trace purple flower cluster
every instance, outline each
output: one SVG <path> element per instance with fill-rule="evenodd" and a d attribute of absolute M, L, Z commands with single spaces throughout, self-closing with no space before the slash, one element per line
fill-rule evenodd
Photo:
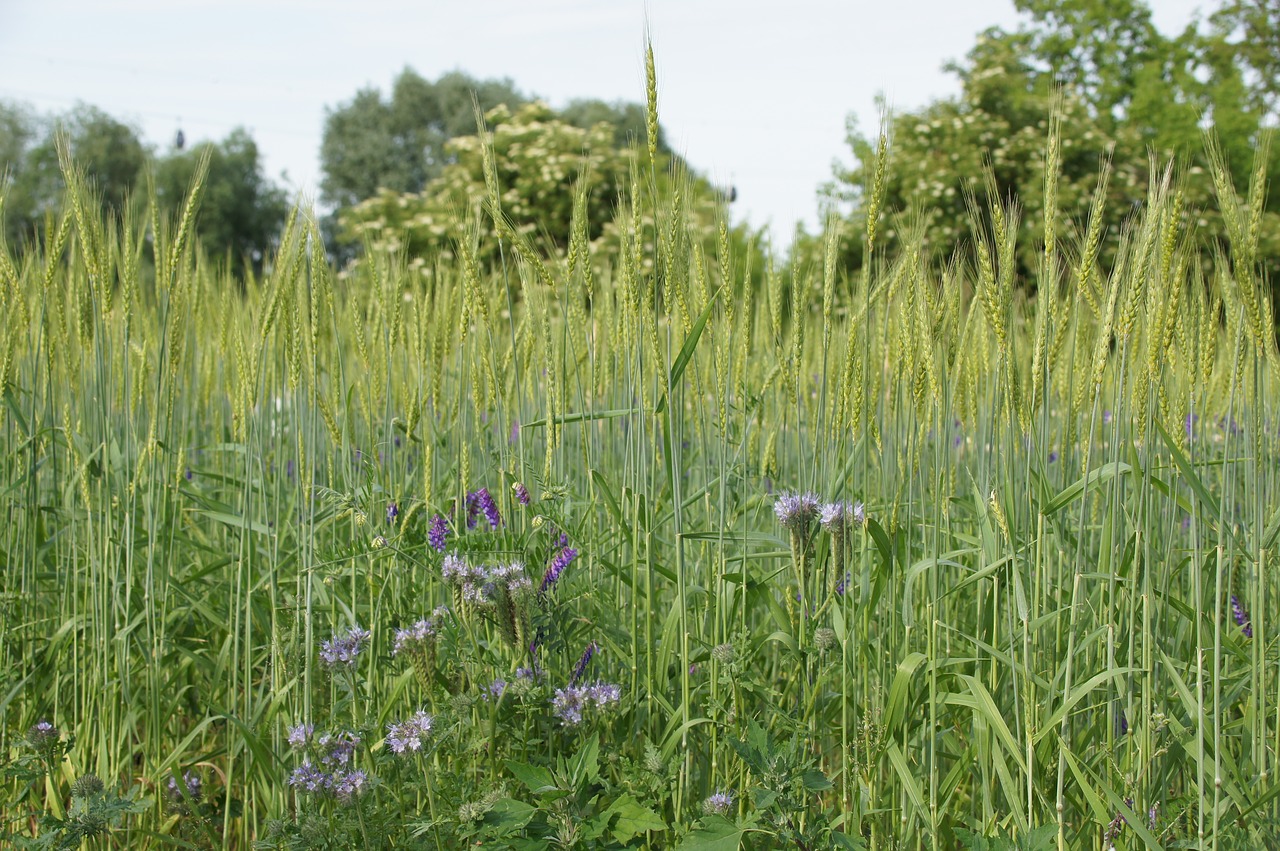
<path fill-rule="evenodd" d="M 388 524 L 394 524 L 399 514 L 398 504 L 394 502 L 389 502 L 386 508 L 386 520 Z"/>
<path fill-rule="evenodd" d="M 599 682 L 584 686 L 570 685 L 562 689 L 557 689 L 551 701 L 554 713 L 566 727 L 582 723 L 583 711 L 590 709 L 603 710 L 612 704 L 616 704 L 620 701 L 621 689 L 619 685 Z"/>
<path fill-rule="evenodd" d="M 386 744 L 395 754 L 404 754 L 408 752 L 419 752 L 430 734 L 434 718 L 422 710 L 406 720 L 387 724 Z"/>
<path fill-rule="evenodd" d="M 1244 636 L 1251 639 L 1253 636 L 1253 631 L 1250 618 L 1240 602 L 1237 596 L 1233 594 L 1230 599 L 1232 616 Z"/>
<path fill-rule="evenodd" d="M 517 482 L 512 486 L 518 503 L 526 506 L 530 504 L 530 494 L 526 486 L 523 483 Z"/>
<path fill-rule="evenodd" d="M 292 748 L 296 750 L 302 750 L 308 745 L 314 734 L 314 726 L 309 723 L 301 723 L 289 729 L 287 737 L 287 741 Z"/>
<path fill-rule="evenodd" d="M 329 795 L 344 803 L 350 802 L 365 788 L 369 779 L 364 771 L 352 768 L 355 751 L 362 739 L 356 734 L 351 732 L 314 736 L 310 725 L 301 724 L 291 729 L 289 738 L 292 745 L 296 737 L 308 745 L 317 758 L 314 762 L 309 755 L 290 773 L 289 785 L 307 793 Z"/>
<path fill-rule="evenodd" d="M 1115 848 L 1114 841 L 1122 833 L 1124 826 L 1128 823 L 1126 818 L 1122 813 L 1118 812 L 1104 831 L 1102 843 L 1104 848 L 1111 851 Z M 1132 798 L 1125 798 L 1125 805 L 1131 809 L 1134 803 Z"/>
<path fill-rule="evenodd" d="M 29 746 L 40 753 L 49 750 L 59 742 L 62 733 L 52 723 L 46 720 L 42 720 L 30 727 L 26 733 L 26 739 Z"/>
<path fill-rule="evenodd" d="M 495 501 L 486 487 L 482 487 L 478 490 L 467 494 L 466 501 L 468 518 L 467 523 L 468 529 L 474 528 L 479 514 L 483 513 L 492 530 L 497 529 L 501 522 L 501 518 Z"/>
<path fill-rule="evenodd" d="M 433 642 L 437 633 L 437 629 L 434 621 L 430 619 L 422 619 L 410 626 L 398 629 L 395 634 L 392 653 L 398 655 L 403 652 L 414 652 Z"/>
<path fill-rule="evenodd" d="M 574 686 L 580 681 L 598 648 L 598 645 L 593 641 L 588 644 L 579 660 L 575 665 L 570 680 L 570 686 Z"/>
<path fill-rule="evenodd" d="M 726 816 L 731 812 L 734 801 L 734 797 L 731 793 L 719 791 L 706 798 L 702 803 L 702 809 L 704 814 Z"/>
<path fill-rule="evenodd" d="M 567 546 L 562 548 L 552 560 L 544 574 L 538 593 L 540 597 L 545 596 L 553 587 L 566 567 L 576 558 L 578 551 Z"/>
<path fill-rule="evenodd" d="M 442 577 L 459 595 L 462 601 L 483 608 L 492 605 L 504 591 L 512 599 L 532 590 L 532 585 L 526 574 L 523 563 L 518 561 L 503 565 L 488 566 L 470 565 L 455 553 L 450 553 L 442 562 Z"/>
<path fill-rule="evenodd" d="M 446 547 L 446 540 L 450 533 L 448 523 L 445 517 L 437 513 L 433 518 L 428 534 L 428 542 L 431 547 L 439 552 L 443 552 Z"/>
<path fill-rule="evenodd" d="M 864 525 L 866 520 L 865 507 L 861 502 L 850 503 L 846 501 L 838 501 L 821 505 L 819 512 L 819 517 L 822 527 L 833 535 L 842 536 L 846 534 L 853 525 Z"/>
<path fill-rule="evenodd" d="M 183 775 L 181 784 L 176 776 L 171 775 L 167 781 L 166 788 L 170 800 L 176 803 L 184 801 L 197 802 L 202 798 L 202 782 L 199 776 L 193 772 L 187 770 Z"/>
<path fill-rule="evenodd" d="M 321 658 L 328 666 L 333 667 L 340 665 L 353 666 L 357 657 L 370 637 L 370 632 L 359 627 L 353 627 L 344 635 L 340 636 L 336 635 L 329 640 L 322 642 L 320 653 Z"/>
<path fill-rule="evenodd" d="M 817 495 L 811 492 L 801 493 L 788 492 L 781 493 L 775 502 L 774 510 L 778 520 L 785 527 L 794 531 L 807 532 L 812 521 L 818 517 L 820 504 Z"/>

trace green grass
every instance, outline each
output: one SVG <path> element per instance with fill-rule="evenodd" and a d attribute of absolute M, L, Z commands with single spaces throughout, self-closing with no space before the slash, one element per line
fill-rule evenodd
<path fill-rule="evenodd" d="M 1116 847 L 1263 848 L 1279 832 L 1280 675 L 1274 624 L 1280 500 L 1280 397 L 1273 323 L 1250 239 L 1259 192 L 1221 200 L 1235 226 L 1229 247 L 1201 251 L 1173 183 L 1158 182 L 1124 234 L 1042 232 L 1042 263 L 1033 281 L 1016 280 L 1015 208 L 974 203 L 979 245 L 929 246 L 908 237 L 900 257 L 877 255 L 874 214 L 865 269 L 773 268 L 754 292 L 746 256 L 706 255 L 674 197 L 656 197 L 642 151 L 616 262 L 543 257 L 501 225 L 502 263 L 411 266 L 404 256 L 373 254 L 339 274 L 324 259 L 316 226 L 303 215 L 290 224 L 266 276 L 237 285 L 187 240 L 194 207 L 178 222 L 105 218 L 73 170 L 66 210 L 27 252 L 0 256 L 3 341 L 0 476 L 0 753 L 17 760 L 27 728 L 47 718 L 75 740 L 53 777 L 31 784 L 15 773 L 0 788 L 7 829 L 30 837 L 29 813 L 65 813 L 71 779 L 89 772 L 151 801 L 97 847 L 159 847 L 178 841 L 243 847 L 266 836 L 268 819 L 343 810 L 291 790 L 287 729 L 302 720 L 344 717 L 376 746 L 387 723 L 423 706 L 436 714 L 442 741 L 404 786 L 382 747 L 363 756 L 384 773 L 368 804 L 428 847 L 456 847 L 468 833 L 463 801 L 494 823 L 518 801 L 541 808 L 524 832 L 556 831 L 603 809 L 588 795 L 543 800 L 527 786 L 529 765 L 616 802 L 628 794 L 659 826 L 622 807 L 600 817 L 626 842 L 651 847 L 817 847 L 840 840 L 876 848 L 957 848 L 966 835 L 1014 837 L 1041 827 L 1054 848 L 1098 848 L 1117 814 L 1129 817 Z M 393 632 L 451 601 L 425 534 L 432 516 L 484 485 L 498 498 L 503 527 L 453 537 L 466 554 L 547 559 L 550 523 L 566 531 L 580 554 L 559 585 L 542 656 L 549 682 L 537 698 L 499 710 L 473 696 L 485 681 L 529 660 L 493 623 L 467 618 L 440 645 L 441 680 L 420 679 L 391 649 Z M 868 519 L 839 548 L 826 532 L 794 540 L 773 516 L 783 489 L 865 502 Z M 549 700 L 588 641 L 600 645 L 591 674 L 623 686 L 619 709 L 570 729 L 551 718 Z M 221 801 L 201 834 L 163 806 L 166 779 L 194 767 Z M 325 672 L 318 644 L 354 623 L 373 634 L 350 680 Z M 702 801 L 721 789 L 736 795 L 729 817 L 703 816 Z M 1095 266 L 1100 240 L 1122 243 L 1114 269 Z M 1232 619 L 1232 595 L 1251 617 L 1251 640 Z M 514 502 L 517 481 L 534 493 L 528 508 Z"/>

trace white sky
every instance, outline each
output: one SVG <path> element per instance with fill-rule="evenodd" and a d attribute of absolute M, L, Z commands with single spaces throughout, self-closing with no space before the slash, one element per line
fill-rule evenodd
<path fill-rule="evenodd" d="M 1018 20 L 1011 0 L 646 0 L 183 0 L 0 0 L 0 99 L 22 101 L 42 112 L 63 111 L 81 100 L 137 125 L 153 145 L 167 146 L 180 126 L 189 142 L 225 136 L 237 124 L 249 128 L 264 155 L 267 173 L 312 198 L 318 194 L 318 152 L 325 112 L 371 84 L 388 94 L 393 78 L 407 65 L 429 79 L 458 68 L 478 77 L 511 77 L 520 89 L 560 106 L 576 96 L 644 102 L 643 41 L 646 19 L 653 35 L 659 83 L 659 115 L 673 147 L 717 183 L 738 186 L 735 215 L 756 225 L 771 223 L 776 243 L 787 244 L 796 220 L 815 225 L 817 187 L 831 176 L 832 160 L 849 158 L 843 123 L 852 112 L 865 134 L 878 126 L 875 97 L 882 93 L 894 109 L 911 109 L 959 89 L 941 65 L 966 54 L 978 33 L 993 24 L 1013 28 Z M 1161 30 L 1180 31 L 1197 7 L 1212 8 L 1212 0 L 1149 0 Z"/>

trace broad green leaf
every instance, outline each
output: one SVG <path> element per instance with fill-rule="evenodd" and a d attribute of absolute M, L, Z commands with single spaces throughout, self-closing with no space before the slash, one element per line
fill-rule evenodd
<path fill-rule="evenodd" d="M 720 816 L 712 815 L 703 818 L 701 826 L 690 833 L 678 847 L 676 851 L 737 851 L 745 831 L 733 822 Z"/>
<path fill-rule="evenodd" d="M 667 827 L 666 823 L 652 810 L 641 805 L 631 795 L 623 795 L 612 804 L 603 814 L 606 820 L 614 815 L 618 816 L 611 827 L 611 833 L 616 841 L 624 844 L 634 837 L 650 831 L 664 831 Z"/>

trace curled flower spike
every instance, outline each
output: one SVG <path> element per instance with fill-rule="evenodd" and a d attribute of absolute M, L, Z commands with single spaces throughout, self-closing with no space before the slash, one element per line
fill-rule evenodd
<path fill-rule="evenodd" d="M 517 482 L 511 486 L 519 503 L 526 506 L 530 504 L 531 497 L 529 492 L 523 483 Z"/>
<path fill-rule="evenodd" d="M 344 636 L 335 636 L 331 639 L 323 642 L 320 651 L 321 658 L 328 666 L 333 667 L 340 665 L 353 666 L 357 657 L 370 637 L 370 632 L 359 627 L 351 627 Z"/>
<path fill-rule="evenodd" d="M 432 716 L 423 711 L 419 711 L 413 717 L 401 722 L 387 724 L 386 744 L 394 753 L 401 755 L 407 752 L 419 752 L 430 734 L 434 720 Z"/>
<path fill-rule="evenodd" d="M 803 493 L 783 492 L 775 502 L 774 511 L 780 523 L 786 528 L 797 531 L 805 531 L 813 520 L 818 517 L 820 508 L 817 495 L 809 492 Z"/>
<path fill-rule="evenodd" d="M 726 816 L 730 813 L 734 802 L 734 796 L 730 793 L 718 791 L 707 798 L 702 803 L 702 809 L 704 814 Z"/>

